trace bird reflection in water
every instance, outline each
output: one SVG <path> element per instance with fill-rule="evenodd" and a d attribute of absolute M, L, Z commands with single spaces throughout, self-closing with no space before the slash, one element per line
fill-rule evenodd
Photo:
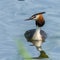
<path fill-rule="evenodd" d="M 44 52 L 46 51 L 43 51 L 42 47 L 42 43 L 46 41 L 45 40 L 47 36 L 47 35 L 42 29 L 41 31 L 41 27 L 45 24 L 45 21 L 42 14 L 46 13 L 44 12 L 40 12 L 42 13 L 38 13 L 33 15 L 28 19 L 26 19 L 26 21 L 33 20 L 35 20 L 36 28 L 37 29 L 32 29 L 25 32 L 24 35 L 27 41 L 27 42 L 31 42 L 33 44 L 30 46 L 35 46 L 36 48 L 40 53 L 39 57 L 34 57 L 38 59 L 39 58 L 48 58 L 48 55 Z"/>

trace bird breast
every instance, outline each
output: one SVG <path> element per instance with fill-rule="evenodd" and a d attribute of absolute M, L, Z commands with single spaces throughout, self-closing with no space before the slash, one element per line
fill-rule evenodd
<path fill-rule="evenodd" d="M 32 38 L 32 40 L 42 40 L 42 35 L 40 34 L 40 30 L 36 30 Z"/>

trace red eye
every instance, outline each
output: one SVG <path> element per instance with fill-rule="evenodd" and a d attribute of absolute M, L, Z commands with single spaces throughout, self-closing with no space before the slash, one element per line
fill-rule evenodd
<path fill-rule="evenodd" d="M 32 16 L 32 18 L 36 18 L 36 16 Z"/>

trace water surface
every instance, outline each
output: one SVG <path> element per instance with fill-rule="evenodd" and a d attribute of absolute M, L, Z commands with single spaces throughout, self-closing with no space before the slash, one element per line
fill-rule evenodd
<path fill-rule="evenodd" d="M 44 11 L 47 13 L 45 14 L 44 15 L 44 16 L 46 23 L 44 27 L 42 29 L 46 32 L 48 36 L 45 43 L 43 44 L 43 48 L 50 58 L 48 59 L 51 60 L 49 59 L 54 60 L 60 60 L 60 0 L 49 0 L 51 1 L 47 0 L 41 0 L 43 1 L 39 0 L 38 1 L 36 0 L 26 0 L 22 1 L 14 0 L 0 0 L 0 60 L 23 60 L 23 59 L 19 54 L 16 43 L 15 44 L 15 39 L 20 39 L 23 43 L 26 49 L 28 50 L 32 57 L 35 57 L 39 55 L 39 52 L 35 49 L 37 48 L 29 46 L 30 43 L 27 42 L 24 36 L 25 31 L 29 30 L 30 29 L 36 28 L 35 25 L 34 21 L 25 22 L 24 20 L 29 17 L 33 14 Z"/>

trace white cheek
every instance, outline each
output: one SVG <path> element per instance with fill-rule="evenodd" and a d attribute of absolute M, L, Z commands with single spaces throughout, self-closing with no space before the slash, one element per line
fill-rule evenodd
<path fill-rule="evenodd" d="M 35 19 L 34 17 L 35 21 L 36 20 L 40 17 L 39 16 L 38 14 Z"/>

